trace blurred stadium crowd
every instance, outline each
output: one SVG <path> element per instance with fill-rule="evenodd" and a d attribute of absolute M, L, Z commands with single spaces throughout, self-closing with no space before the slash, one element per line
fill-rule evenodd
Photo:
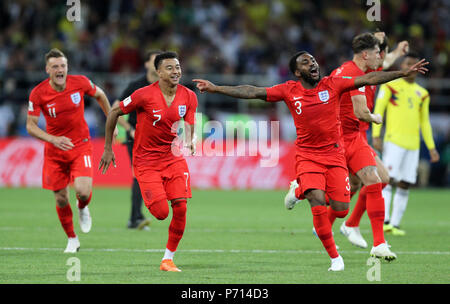
<path fill-rule="evenodd" d="M 0 8 L 0 137 L 17 135 L 26 136 L 25 125 L 27 99 L 31 88 L 46 77 L 44 71 L 44 54 L 52 47 L 60 48 L 69 57 L 69 73 L 81 73 L 90 76 L 92 80 L 104 88 L 112 102 L 118 97 L 126 84 L 123 80 L 136 78 L 136 73 L 143 73 L 144 53 L 150 49 L 173 50 L 179 53 L 183 70 L 185 83 L 190 81 L 189 75 L 249 75 L 250 81 L 261 84 L 258 80 L 264 79 L 264 85 L 282 82 L 290 78 L 287 63 L 291 55 L 299 50 L 307 50 L 315 56 L 321 66 L 321 75 L 326 75 L 343 62 L 351 58 L 351 39 L 359 33 L 379 28 L 388 34 L 390 48 L 394 49 L 397 41 L 408 40 L 412 48 L 431 61 L 430 70 L 425 81 L 430 85 L 435 81 L 445 85 L 426 86 L 431 94 L 431 112 L 441 116 L 442 132 L 435 131 L 437 144 L 442 156 L 442 163 L 447 167 L 450 157 L 448 115 L 450 108 L 450 57 L 450 0 L 416 0 L 382 1 L 381 22 L 371 22 L 367 20 L 366 13 L 369 7 L 361 0 L 338 0 L 328 1 L 306 0 L 271 0 L 230 1 L 196 0 L 187 1 L 137 0 L 81 0 L 81 22 L 70 22 L 66 17 L 67 8 L 66 1 L 54 0 L 1 0 Z M 94 136 L 103 134 L 103 118 L 98 106 L 91 106 L 88 99 L 86 113 L 88 123 L 94 122 L 91 132 Z M 203 97 L 203 110 L 210 118 L 223 108 L 233 108 L 227 103 L 209 103 Z M 263 106 L 262 112 L 272 110 Z"/>

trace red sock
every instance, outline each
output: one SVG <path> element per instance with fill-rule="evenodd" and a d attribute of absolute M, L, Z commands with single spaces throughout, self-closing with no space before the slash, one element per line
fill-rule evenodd
<path fill-rule="evenodd" d="M 331 226 L 327 216 L 327 208 L 324 206 L 315 206 L 311 208 L 313 216 L 313 224 L 316 232 L 327 252 L 331 258 L 335 258 L 339 256 L 338 252 L 337 252 L 335 243 L 332 235 Z"/>
<path fill-rule="evenodd" d="M 385 216 L 384 211 L 385 206 L 384 204 L 384 200 L 382 196 L 382 187 L 381 183 L 377 183 L 372 185 L 366 186 L 367 190 L 367 194 L 366 205 L 368 215 L 371 223 L 373 236 L 373 242 L 374 246 L 378 245 L 385 242 L 383 229 L 384 217 Z"/>
<path fill-rule="evenodd" d="M 172 203 L 173 216 L 171 222 L 169 226 L 169 236 L 166 248 L 173 252 L 176 251 L 178 245 L 183 235 L 185 229 L 186 221 L 186 213 L 187 207 L 186 209 L 187 200 L 179 200 L 175 203 Z"/>
<path fill-rule="evenodd" d="M 363 186 L 360 191 L 358 198 L 358 199 L 352 212 L 349 218 L 345 221 L 345 225 L 349 227 L 358 227 L 362 216 L 366 210 L 367 188 L 368 187 Z"/>
<path fill-rule="evenodd" d="M 65 205 L 67 206 L 60 208 L 57 204 L 56 209 L 57 213 L 62 226 L 66 234 L 69 238 L 73 238 L 77 236 L 74 232 L 73 222 L 72 218 L 73 216 L 70 204 Z"/>
<path fill-rule="evenodd" d="M 334 223 L 336 218 L 344 218 L 348 213 L 348 209 L 346 210 L 340 211 L 336 211 L 331 208 L 331 206 L 329 206 L 327 210 L 328 218 L 331 225 L 331 227 Z"/>
<path fill-rule="evenodd" d="M 84 201 L 83 202 L 77 194 L 78 205 L 78 208 L 81 209 L 85 208 L 89 203 L 91 201 L 92 195 L 92 190 L 87 200 Z"/>

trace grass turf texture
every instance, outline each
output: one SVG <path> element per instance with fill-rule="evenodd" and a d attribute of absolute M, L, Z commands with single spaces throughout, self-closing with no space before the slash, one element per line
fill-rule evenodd
<path fill-rule="evenodd" d="M 337 219 L 333 227 L 335 238 L 345 262 L 345 271 L 337 273 L 327 272 L 330 262 L 319 240 L 312 235 L 312 217 L 309 205 L 303 202 L 290 211 L 285 210 L 283 202 L 285 191 L 193 191 L 193 198 L 188 203 L 187 227 L 175 258 L 175 264 L 184 271 L 180 273 L 160 272 L 159 267 L 167 239 L 171 213 L 165 221 L 152 220 L 150 232 L 125 229 L 130 210 L 130 189 L 95 188 L 90 208 L 94 226 L 89 234 L 84 234 L 80 232 L 74 194 L 71 188 L 71 203 L 74 216 L 74 224 L 81 243 L 81 250 L 76 254 L 63 254 L 67 240 L 58 220 L 52 192 L 41 189 L 20 189 L 0 188 L 0 283 L 67 283 L 66 274 L 70 267 L 66 263 L 69 257 L 76 256 L 81 260 L 81 279 L 81 283 L 234 284 L 363 283 L 374 283 L 367 280 L 369 250 L 352 246 L 338 231 L 343 219 Z M 450 263 L 450 190 L 433 189 L 423 190 L 412 189 L 408 206 L 401 226 L 408 234 L 404 237 L 387 236 L 391 249 L 398 254 L 398 260 L 391 263 L 381 262 L 381 280 L 376 283 L 449 283 Z M 372 240 L 369 220 L 365 214 L 361 222 L 361 232 L 370 245 Z M 149 212 L 143 208 L 144 215 L 151 217 Z"/>

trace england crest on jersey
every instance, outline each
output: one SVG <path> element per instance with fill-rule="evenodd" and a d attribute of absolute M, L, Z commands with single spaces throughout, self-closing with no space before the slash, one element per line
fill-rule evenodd
<path fill-rule="evenodd" d="M 75 93 L 70 95 L 72 102 L 76 105 L 78 105 L 79 104 L 81 100 L 81 96 L 79 92 L 77 92 Z"/>
<path fill-rule="evenodd" d="M 179 112 L 179 116 L 182 117 L 184 117 L 186 113 L 186 105 L 179 105 L 178 108 Z"/>
<path fill-rule="evenodd" d="M 325 102 L 327 102 L 329 99 L 329 94 L 328 90 L 324 90 L 326 91 L 322 91 L 318 93 L 318 94 L 320 101 Z"/>

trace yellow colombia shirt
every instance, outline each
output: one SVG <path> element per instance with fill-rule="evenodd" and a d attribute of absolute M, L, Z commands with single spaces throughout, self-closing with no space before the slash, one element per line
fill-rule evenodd
<path fill-rule="evenodd" d="M 430 150 L 435 148 L 429 116 L 429 107 L 430 99 L 428 91 L 416 83 L 410 83 L 401 78 L 382 85 L 381 86 L 376 101 L 374 112 L 379 114 L 383 117 L 386 110 L 386 128 L 384 141 L 388 141 L 406 149 L 412 150 L 416 150 L 420 148 L 420 137 L 419 128 L 421 129 L 423 138 L 428 149 Z M 372 137 L 379 137 L 381 132 L 382 125 L 372 124 Z"/>

